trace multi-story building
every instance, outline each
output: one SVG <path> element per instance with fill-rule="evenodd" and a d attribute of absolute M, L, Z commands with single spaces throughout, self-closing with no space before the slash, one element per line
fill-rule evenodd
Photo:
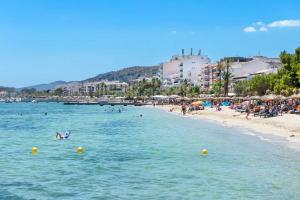
<path fill-rule="evenodd" d="M 227 58 L 235 62 L 230 63 L 229 69 L 232 75 L 232 78 L 230 82 L 230 89 L 232 92 L 233 85 L 236 81 L 243 80 L 247 80 L 251 79 L 254 75 L 264 74 L 275 73 L 283 66 L 279 58 L 269 58 L 261 56 L 256 56 L 252 58 L 239 58 L 241 57 Z M 201 73 L 199 76 L 199 81 L 201 89 L 205 91 L 211 90 L 213 84 L 219 81 L 222 75 L 216 63 L 215 65 L 208 65 L 202 68 Z"/>
<path fill-rule="evenodd" d="M 250 60 L 246 62 L 236 62 L 232 64 L 230 68 L 233 75 L 233 82 L 240 80 L 251 79 L 253 76 L 261 74 L 266 74 L 275 73 L 283 66 L 279 58 L 269 58 L 261 56 L 255 56 Z"/>
<path fill-rule="evenodd" d="M 99 81 L 95 82 L 90 82 L 84 83 L 83 88 L 84 86 L 86 94 L 94 93 L 101 92 L 99 93 L 110 92 L 126 92 L 128 85 L 128 84 L 124 82 L 114 81 Z"/>
<path fill-rule="evenodd" d="M 157 79 L 161 80 L 161 78 L 159 74 L 157 75 L 156 75 L 149 77 L 141 77 L 136 79 L 130 80 L 130 85 L 136 85 L 140 82 L 144 80 L 147 81 L 152 81 L 152 79 Z"/>
<path fill-rule="evenodd" d="M 216 64 L 210 64 L 212 65 L 208 65 L 202 68 L 201 72 L 198 76 L 199 85 L 202 92 L 203 91 L 208 91 L 212 89 L 213 84 L 219 81 L 220 79 L 220 72 Z"/>
<path fill-rule="evenodd" d="M 184 50 L 182 50 L 182 56 L 174 55 L 170 60 L 161 64 L 163 85 L 166 86 L 171 86 L 180 84 L 183 80 L 187 80 L 190 83 L 194 85 L 199 85 L 198 79 L 198 75 L 200 74 L 202 68 L 206 66 L 210 65 L 210 60 L 207 56 L 202 56 L 200 50 L 197 55 L 193 55 L 192 48 L 191 51 L 190 55 L 186 55 L 184 54 Z"/>
<path fill-rule="evenodd" d="M 65 85 L 59 86 L 58 87 L 63 89 L 64 95 L 69 96 L 77 95 L 81 95 L 81 96 L 93 94 L 94 95 L 98 93 L 101 94 L 101 93 L 114 92 L 126 92 L 128 85 L 128 84 L 124 82 L 114 81 L 109 81 L 103 80 L 105 81 L 82 82 L 75 82 L 69 83 Z"/>

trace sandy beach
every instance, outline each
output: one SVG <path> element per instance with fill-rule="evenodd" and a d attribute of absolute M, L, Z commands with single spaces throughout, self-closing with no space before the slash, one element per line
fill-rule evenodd
<path fill-rule="evenodd" d="M 185 115 L 198 119 L 205 119 L 210 120 L 221 123 L 224 125 L 233 126 L 237 126 L 245 129 L 254 131 L 259 133 L 281 137 L 283 140 L 287 140 L 291 142 L 296 146 L 300 148 L 300 115 L 290 114 L 284 114 L 281 116 L 266 118 L 254 117 L 252 113 L 249 117 L 249 120 L 246 119 L 246 114 L 238 112 L 227 107 L 222 107 L 222 111 L 218 111 L 214 108 L 207 108 L 206 106 L 205 110 L 195 111 L 189 112 Z M 170 109 L 173 108 L 173 112 L 176 113 L 181 114 L 181 107 L 172 105 L 160 105 L 155 107 L 165 110 L 165 111 L 170 112 Z"/>

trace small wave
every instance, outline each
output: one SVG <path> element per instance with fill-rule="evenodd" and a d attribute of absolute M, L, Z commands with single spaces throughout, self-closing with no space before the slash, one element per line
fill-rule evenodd
<path fill-rule="evenodd" d="M 270 141 L 270 140 L 260 135 L 257 136 L 257 137 L 262 140 L 265 141 Z"/>
<path fill-rule="evenodd" d="M 249 131 L 243 131 L 240 133 L 252 136 L 256 136 L 258 135 L 253 132 Z"/>

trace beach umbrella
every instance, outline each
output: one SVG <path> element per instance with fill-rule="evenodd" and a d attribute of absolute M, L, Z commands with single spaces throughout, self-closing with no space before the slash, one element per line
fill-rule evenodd
<path fill-rule="evenodd" d="M 261 97 L 261 100 L 266 101 L 272 100 L 276 99 L 276 95 L 272 94 L 268 94 L 270 95 L 265 95 Z"/>
<path fill-rule="evenodd" d="M 261 98 L 260 96 L 251 96 L 250 99 L 253 100 L 257 100 Z"/>
<path fill-rule="evenodd" d="M 227 96 L 225 97 L 218 97 L 218 99 L 223 100 L 231 99 L 232 98 Z"/>
<path fill-rule="evenodd" d="M 201 101 L 195 101 L 197 102 L 192 102 L 191 105 L 194 106 L 198 106 L 203 104 L 203 102 Z"/>
<path fill-rule="evenodd" d="M 287 98 L 282 95 L 277 95 L 275 99 L 278 100 L 285 100 Z"/>
<path fill-rule="evenodd" d="M 152 98 L 157 99 L 165 99 L 169 97 L 162 95 L 154 95 L 156 96 L 152 96 Z"/>
<path fill-rule="evenodd" d="M 180 97 L 176 99 L 178 99 L 184 101 L 190 101 L 191 99 L 187 97 Z"/>
<path fill-rule="evenodd" d="M 294 94 L 289 97 L 289 98 L 294 99 L 300 99 L 300 93 L 298 94 Z"/>
<path fill-rule="evenodd" d="M 177 98 L 181 96 L 178 95 L 170 95 L 169 98 Z"/>
<path fill-rule="evenodd" d="M 197 99 L 201 100 L 199 101 L 202 101 L 210 99 L 210 97 L 202 97 Z"/>
<path fill-rule="evenodd" d="M 228 93 L 228 96 L 231 97 L 236 96 L 236 93 Z"/>

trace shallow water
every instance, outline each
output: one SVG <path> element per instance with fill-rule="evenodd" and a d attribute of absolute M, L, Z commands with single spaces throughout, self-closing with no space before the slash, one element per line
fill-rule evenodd
<path fill-rule="evenodd" d="M 246 134 L 240 134 L 241 130 L 212 123 L 169 114 L 157 109 L 142 107 L 123 107 L 121 114 L 117 111 L 119 107 L 81 106 L 66 106 L 56 103 L 22 103 L 10 104 L 0 103 L 0 199 L 300 199 L 300 161 L 299 152 L 279 144 L 261 140 L 257 137 Z M 70 139 L 61 141 L 54 140 L 56 130 L 64 131 L 70 129 L 72 133 Z M 78 155 L 76 151 L 77 146 L 82 146 L 86 149 L 84 154 Z M 32 146 L 37 146 L 39 150 L 37 157 L 31 154 Z M 201 148 L 209 149 L 206 157 L 201 156 Z M 138 116 L 143 113 L 143 117 Z"/>

